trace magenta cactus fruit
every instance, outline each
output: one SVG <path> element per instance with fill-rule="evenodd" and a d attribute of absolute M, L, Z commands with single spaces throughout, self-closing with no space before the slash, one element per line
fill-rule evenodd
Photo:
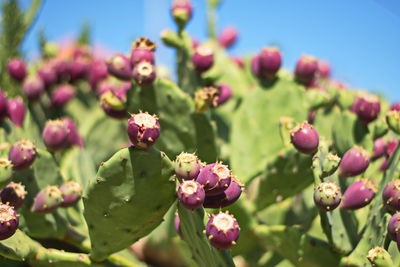
<path fill-rule="evenodd" d="M 317 207 L 322 210 L 329 211 L 333 210 L 340 204 L 342 195 L 341 192 L 340 187 L 334 183 L 330 182 L 323 182 L 318 185 L 314 190 L 314 201 Z"/>
<path fill-rule="evenodd" d="M 317 152 L 319 143 L 319 137 L 318 133 L 315 128 L 310 124 L 307 122 L 303 122 L 303 123 L 294 128 L 290 133 L 291 137 L 291 141 L 295 148 L 300 152 L 306 154 L 313 154 Z"/>
<path fill-rule="evenodd" d="M 238 33 L 235 27 L 230 26 L 223 29 L 218 38 L 218 41 L 221 46 L 227 48 L 233 46 L 236 41 L 238 37 Z"/>
<path fill-rule="evenodd" d="M 196 179 L 202 167 L 202 164 L 198 158 L 194 153 L 187 153 L 183 152 L 177 156 L 174 164 L 175 166 L 175 173 L 178 178 L 188 180 Z"/>
<path fill-rule="evenodd" d="M 254 76 L 256 76 L 258 78 L 262 78 L 261 72 L 260 69 L 259 59 L 259 55 L 254 56 L 251 60 L 251 70 Z"/>
<path fill-rule="evenodd" d="M 103 93 L 100 96 L 100 104 L 105 113 L 109 116 L 116 119 L 122 119 L 127 117 L 128 116 L 126 103 L 126 97 L 125 93 L 117 89 L 113 90 L 107 90 Z"/>
<path fill-rule="evenodd" d="M 239 68 L 243 69 L 245 67 L 245 63 L 242 58 L 238 57 L 231 57 L 231 59 Z"/>
<path fill-rule="evenodd" d="M 369 204 L 375 196 L 377 190 L 374 182 L 368 179 L 362 179 L 355 182 L 349 186 L 343 195 L 343 198 L 341 204 L 341 209 L 354 210 L 359 209 Z"/>
<path fill-rule="evenodd" d="M 370 154 L 365 150 L 361 147 L 357 146 L 354 146 L 354 147 L 348 150 L 344 155 L 339 166 L 339 176 L 344 177 L 351 177 L 359 175 L 365 171 L 369 165 L 370 161 Z"/>
<path fill-rule="evenodd" d="M 102 60 L 94 60 L 91 65 L 90 67 L 88 77 L 89 75 L 89 82 L 93 90 L 96 89 L 97 86 L 99 82 L 105 79 L 108 75 L 107 67 L 104 61 Z"/>
<path fill-rule="evenodd" d="M 91 60 L 88 57 L 84 56 L 79 56 L 75 58 L 74 59 L 71 63 L 70 74 L 71 80 L 74 81 L 80 79 L 87 78 L 87 77 L 89 73 L 91 64 Z"/>
<path fill-rule="evenodd" d="M 36 157 L 37 153 L 36 148 L 31 141 L 24 139 L 23 139 L 13 144 L 9 151 L 8 155 L 8 159 L 10 160 L 13 165 L 13 169 L 19 171 L 24 170 L 30 167 L 33 163 Z"/>
<path fill-rule="evenodd" d="M 26 196 L 27 195 L 27 191 L 25 190 L 25 186 L 20 183 L 18 183 L 10 182 L 5 188 L 0 191 L 0 196 L 1 202 L 11 206 L 16 210 L 22 207 L 23 204 Z"/>
<path fill-rule="evenodd" d="M 0 89 L 0 121 L 4 119 L 7 115 L 8 111 L 8 100 L 4 93 Z"/>
<path fill-rule="evenodd" d="M 63 200 L 63 195 L 61 190 L 56 186 L 52 186 L 48 185 L 48 186 L 41 190 L 36 196 L 33 201 L 32 207 L 31 208 L 31 212 L 38 213 L 50 213 L 52 212 L 62 204 Z"/>
<path fill-rule="evenodd" d="M 259 75 L 260 75 L 264 78 L 273 79 L 280 68 L 282 63 L 282 59 L 280 51 L 275 47 L 267 47 L 262 49 L 258 55 L 259 67 Z"/>
<path fill-rule="evenodd" d="M 396 212 L 390 219 L 388 223 L 387 230 L 388 236 L 391 240 L 396 241 L 396 236 L 399 231 L 400 225 L 400 213 Z"/>
<path fill-rule="evenodd" d="M 82 195 L 82 188 L 80 184 L 74 181 L 69 181 L 59 186 L 60 191 L 61 189 L 63 202 L 61 204 L 62 207 L 68 207 L 73 206 L 81 199 Z"/>
<path fill-rule="evenodd" d="M 220 161 L 216 163 L 208 164 L 201 170 L 196 180 L 198 182 L 203 185 L 207 196 L 218 195 L 224 192 L 229 186 L 231 182 L 232 178 L 231 170 L 229 169 L 227 165 L 223 165 Z"/>
<path fill-rule="evenodd" d="M 24 104 L 22 100 L 22 98 L 18 97 L 11 99 L 8 100 L 7 107 L 7 113 L 9 118 L 15 126 L 22 127 L 24 119 L 25 119 L 26 109 Z"/>
<path fill-rule="evenodd" d="M 133 68 L 133 71 L 132 76 L 137 83 L 142 86 L 148 86 L 152 84 L 156 77 L 156 69 L 154 65 L 146 61 L 143 61 L 139 63 Z"/>
<path fill-rule="evenodd" d="M 175 215 L 174 222 L 175 229 L 178 235 L 182 238 L 183 238 L 183 234 L 181 229 L 180 220 L 178 213 Z"/>
<path fill-rule="evenodd" d="M 398 211 L 400 211 L 400 180 L 398 179 L 394 179 L 388 183 L 385 187 L 382 193 L 383 202 L 385 206 L 388 210 L 393 212 Z"/>
<path fill-rule="evenodd" d="M 27 72 L 26 66 L 25 62 L 21 59 L 17 58 L 13 59 L 10 59 L 7 64 L 7 70 L 10 76 L 15 80 L 21 82 L 25 79 Z"/>
<path fill-rule="evenodd" d="M 241 195 L 243 188 L 243 186 L 237 178 L 233 177 L 229 186 L 228 187 L 222 194 L 210 196 L 206 196 L 203 206 L 206 208 L 223 208 L 231 205 L 238 200 Z"/>
<path fill-rule="evenodd" d="M 53 91 L 53 92 L 51 96 L 51 103 L 53 107 L 61 108 L 63 107 L 71 100 L 75 97 L 76 92 L 74 87 L 68 84 L 64 84 L 59 86 Z"/>
<path fill-rule="evenodd" d="M 329 78 L 331 74 L 331 68 L 329 63 L 325 61 L 318 61 L 318 67 L 317 71 L 318 75 L 322 78 Z"/>
<path fill-rule="evenodd" d="M 69 132 L 67 139 L 68 145 L 72 146 L 75 145 L 80 146 L 78 147 L 83 147 L 84 143 L 84 142 L 83 138 L 79 135 L 77 128 L 73 120 L 67 117 L 65 117 L 61 119 L 64 123 Z"/>
<path fill-rule="evenodd" d="M 172 6 L 172 15 L 177 25 L 181 28 L 183 28 L 188 22 L 191 19 L 193 11 L 192 10 L 193 8 L 189 0 L 174 0 Z"/>
<path fill-rule="evenodd" d="M 229 100 L 232 96 L 232 90 L 230 87 L 230 86 L 223 84 L 220 85 L 215 87 L 218 89 L 218 93 L 217 104 L 218 106 L 223 104 Z"/>
<path fill-rule="evenodd" d="M 372 159 L 377 159 L 381 157 L 385 154 L 386 148 L 386 146 L 384 138 L 379 138 L 374 141 L 374 147 Z"/>
<path fill-rule="evenodd" d="M 35 75 L 36 76 L 30 76 L 28 77 L 24 80 L 22 85 L 23 91 L 27 98 L 31 101 L 35 101 L 40 98 L 41 94 L 43 93 L 45 89 L 45 85 L 41 78 L 40 77 Z"/>
<path fill-rule="evenodd" d="M 367 94 L 360 96 L 356 99 L 354 104 L 353 107 L 354 112 L 356 113 L 360 121 L 364 123 L 369 123 L 375 120 L 378 116 L 380 112 L 380 103 L 379 98 L 373 95 L 372 95 Z"/>
<path fill-rule="evenodd" d="M 134 66 L 140 62 L 145 61 L 154 64 L 154 52 L 156 48 L 156 44 L 149 39 L 145 37 L 139 37 L 132 45 L 132 47 L 131 58 L 130 58 L 132 66 Z"/>
<path fill-rule="evenodd" d="M 196 70 L 201 73 L 202 72 L 206 71 L 212 67 L 214 63 L 214 57 L 213 50 L 209 47 L 204 45 L 200 45 L 202 46 L 197 47 L 192 57 L 192 63 L 193 63 Z"/>
<path fill-rule="evenodd" d="M 50 64 L 46 62 L 37 72 L 37 75 L 40 77 L 46 88 L 48 88 L 52 85 L 56 83 L 58 78 L 57 75 L 55 68 Z"/>
<path fill-rule="evenodd" d="M 297 61 L 295 69 L 295 77 L 297 81 L 307 86 L 308 85 L 313 81 L 318 68 L 318 60 L 315 58 L 311 56 L 307 55 L 302 55 L 298 61 Z"/>
<path fill-rule="evenodd" d="M 399 102 L 392 104 L 390 108 L 390 110 L 400 111 L 400 102 Z"/>
<path fill-rule="evenodd" d="M 218 249 L 223 250 L 229 249 L 231 247 L 236 244 L 237 239 L 239 238 L 240 232 L 240 228 L 237 221 L 234 216 L 226 212 L 221 212 L 212 215 L 208 222 L 206 226 L 206 234 L 212 246 Z"/>
<path fill-rule="evenodd" d="M 194 210 L 201 207 L 203 205 L 205 197 L 205 192 L 202 185 L 197 182 L 193 180 L 184 180 L 179 186 L 178 188 L 177 195 L 180 202 L 186 209 Z"/>
<path fill-rule="evenodd" d="M 50 120 L 48 121 L 47 121 L 44 127 L 42 134 L 42 139 L 48 150 L 53 152 L 64 148 L 67 146 L 68 142 L 69 131 L 65 124 L 62 120 Z"/>
<path fill-rule="evenodd" d="M 0 240 L 3 240 L 8 238 L 12 236 L 16 231 L 19 225 L 19 219 L 17 213 L 16 213 L 14 208 L 6 204 L 4 204 L 0 203 Z"/>
<path fill-rule="evenodd" d="M 140 149 L 146 149 L 152 146 L 157 140 L 159 136 L 160 132 L 160 125 L 158 119 L 155 115 L 150 115 L 144 112 L 142 112 L 135 114 L 131 115 L 131 117 L 128 121 L 127 131 L 130 140 L 134 146 Z"/>
<path fill-rule="evenodd" d="M 131 65 L 130 60 L 129 58 L 122 54 L 117 54 L 105 60 L 106 63 L 108 71 L 110 74 L 120 79 L 125 80 L 130 80 L 132 75 Z"/>

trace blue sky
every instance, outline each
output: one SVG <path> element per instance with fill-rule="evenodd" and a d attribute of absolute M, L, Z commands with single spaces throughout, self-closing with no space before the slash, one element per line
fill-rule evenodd
<path fill-rule="evenodd" d="M 327 60 L 333 65 L 333 77 L 350 84 L 354 87 L 382 93 L 392 101 L 400 101 L 400 0 L 332 0 L 328 1 L 314 0 L 253 0 L 249 1 L 223 0 L 218 13 L 218 28 L 229 25 L 234 25 L 239 29 L 240 39 L 231 52 L 236 55 L 246 55 L 254 53 L 264 46 L 273 45 L 279 46 L 283 55 L 283 64 L 285 68 L 292 69 L 297 59 L 303 52 Z M 83 22 L 89 21 L 93 28 L 93 39 L 114 51 L 127 52 L 132 40 L 140 36 L 147 36 L 159 43 L 157 54 L 157 61 L 170 66 L 174 66 L 173 51 L 162 46 L 159 37 L 160 31 L 167 28 L 175 28 L 169 13 L 171 0 L 47 0 L 34 27 L 25 41 L 24 49 L 30 56 L 37 51 L 37 29 L 44 28 L 49 39 L 58 40 L 63 36 L 76 34 Z M 205 0 L 193 0 L 194 16 L 188 27 L 190 34 L 201 40 L 206 39 L 206 25 Z M 20 0 L 25 7 L 29 4 L 30 0 Z"/>

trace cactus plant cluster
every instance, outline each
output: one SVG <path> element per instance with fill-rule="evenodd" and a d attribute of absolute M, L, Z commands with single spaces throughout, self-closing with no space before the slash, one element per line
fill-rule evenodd
<path fill-rule="evenodd" d="M 86 29 L 73 45 L 62 47 L 41 37 L 41 56 L 36 62 L 27 62 L 15 46 L 6 46 L 9 36 L 5 35 L 4 48 L 13 51 L 6 59 L 1 54 L 0 131 L 0 266 L 7 266 L 114 266 L 337 266 L 398 266 L 400 262 L 400 189 L 399 162 L 400 104 L 391 105 L 382 97 L 360 90 L 350 90 L 348 86 L 331 79 L 330 64 L 310 55 L 300 55 L 293 72 L 280 68 L 286 56 L 276 47 L 264 47 L 251 57 L 230 56 L 229 49 L 240 39 L 237 29 L 229 26 L 216 36 L 215 25 L 218 0 L 207 1 L 209 39 L 201 43 L 192 38 L 185 29 L 196 9 L 189 0 L 173 0 L 170 12 L 178 30 L 166 30 L 161 33 L 162 44 L 139 36 L 127 51 L 105 59 L 93 52 Z M 176 51 L 176 81 L 172 80 L 155 60 L 156 46 L 165 45 Z M 8 0 L 2 12 L 18 12 L 13 20 L 32 17 L 40 1 L 25 13 L 19 9 L 16 1 Z M 22 23 L 19 32 L 24 34 L 29 26 Z M 12 19 L 6 16 L 3 27 Z"/>

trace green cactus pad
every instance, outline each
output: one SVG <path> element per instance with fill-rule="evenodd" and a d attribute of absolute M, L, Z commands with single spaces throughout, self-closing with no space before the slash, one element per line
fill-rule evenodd
<path fill-rule="evenodd" d="M 20 261 L 24 261 L 34 253 L 41 245 L 31 239 L 21 231 L 17 230 L 15 234 L 9 238 L 5 240 L 0 241 L 0 255 L 7 258 Z"/>
<path fill-rule="evenodd" d="M 175 183 L 171 181 L 174 172 L 172 163 L 165 154 L 155 149 L 143 150 L 137 150 L 132 147 L 120 150 L 100 167 L 96 177 L 88 186 L 84 194 L 85 218 L 87 222 L 92 246 L 91 257 L 98 260 L 104 259 L 111 253 L 124 249 L 142 237 L 148 234 L 162 222 L 163 217 L 175 199 Z"/>

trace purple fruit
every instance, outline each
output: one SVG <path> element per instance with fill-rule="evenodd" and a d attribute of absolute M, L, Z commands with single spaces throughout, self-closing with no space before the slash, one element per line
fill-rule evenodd
<path fill-rule="evenodd" d="M 10 206 L 5 204 L 0 204 L 0 240 L 3 240 L 8 238 L 12 236 L 16 231 L 19 225 L 19 221 L 18 216 L 13 207 Z"/>
<path fill-rule="evenodd" d="M 318 60 L 315 58 L 311 56 L 307 55 L 302 55 L 298 61 L 297 60 L 295 71 L 295 77 L 297 81 L 307 86 L 308 85 L 312 82 L 314 78 L 317 71 L 318 65 Z"/>
<path fill-rule="evenodd" d="M 342 195 L 341 192 L 340 187 L 335 184 L 336 183 L 328 182 L 324 182 L 320 184 L 314 189 L 314 201 L 317 207 L 323 210 L 328 211 L 334 210 L 339 204 L 340 204 Z"/>
<path fill-rule="evenodd" d="M 23 91 L 27 98 L 31 101 L 35 101 L 39 99 L 41 95 L 45 90 L 45 85 L 40 77 L 35 75 L 36 76 L 29 76 L 24 80 L 22 85 Z"/>
<path fill-rule="evenodd" d="M 236 41 L 238 37 L 238 33 L 235 27 L 227 27 L 223 29 L 218 39 L 219 44 L 223 47 L 228 48 L 232 46 Z"/>
<path fill-rule="evenodd" d="M 273 79 L 280 68 L 282 63 L 282 59 L 280 51 L 275 47 L 267 47 L 262 49 L 258 56 L 259 66 L 259 75 L 263 77 L 264 78 Z"/>
<path fill-rule="evenodd" d="M 325 61 L 318 61 L 318 71 L 317 69 L 318 75 L 322 78 L 329 78 L 331 73 L 331 68 L 329 63 Z"/>
<path fill-rule="evenodd" d="M 56 186 L 52 186 L 48 185 L 48 186 L 41 190 L 36 196 L 33 201 L 32 207 L 31 208 L 31 212 L 38 213 L 48 213 L 52 212 L 62 204 L 63 200 L 62 191 Z"/>
<path fill-rule="evenodd" d="M 128 116 L 126 103 L 126 97 L 125 92 L 121 91 L 118 89 L 110 89 L 112 90 L 107 90 L 103 93 L 100 96 L 100 104 L 105 113 L 109 116 L 116 119 L 122 119 L 127 117 Z"/>
<path fill-rule="evenodd" d="M 400 111 L 400 102 L 399 102 L 392 104 L 390 108 L 390 110 Z"/>
<path fill-rule="evenodd" d="M 132 74 L 133 79 L 140 85 L 143 86 L 148 86 L 152 84 L 156 77 L 156 71 L 155 66 L 148 62 L 144 61 L 143 61 L 135 65 Z"/>
<path fill-rule="evenodd" d="M 259 55 L 254 56 L 251 60 L 251 70 L 254 76 L 256 76 L 258 78 L 262 78 L 260 67 L 259 59 Z"/>
<path fill-rule="evenodd" d="M 196 180 L 199 183 L 204 186 L 205 191 L 207 196 L 218 195 L 222 193 L 227 189 L 231 182 L 232 178 L 231 170 L 225 165 L 219 162 L 215 163 L 209 164 L 204 167 L 200 172 Z"/>
<path fill-rule="evenodd" d="M 214 62 L 214 58 L 213 51 L 210 47 L 206 46 L 199 46 L 195 51 L 192 57 L 192 61 L 196 70 L 201 73 L 211 68 Z"/>
<path fill-rule="evenodd" d="M 220 212 L 217 214 L 213 214 L 209 220 L 206 226 L 206 234 L 212 246 L 218 249 L 224 250 L 228 249 L 234 245 L 239 237 L 240 232 L 240 228 L 236 220 L 233 215 L 229 214 L 228 212 L 224 213 L 225 212 Z"/>
<path fill-rule="evenodd" d="M 354 210 L 364 207 L 370 203 L 375 196 L 377 190 L 375 185 L 373 181 L 366 179 L 362 179 L 355 182 L 348 187 L 343 196 L 343 199 L 341 203 L 341 209 Z"/>
<path fill-rule="evenodd" d="M 193 180 L 186 180 L 179 184 L 179 185 L 177 193 L 178 198 L 181 204 L 187 209 L 194 210 L 201 207 L 203 205 L 205 197 L 205 192 L 202 185 L 197 182 Z"/>
<path fill-rule="evenodd" d="M 23 123 L 25 117 L 26 109 L 22 100 L 22 98 L 18 97 L 11 99 L 8 100 L 7 108 L 7 112 L 8 116 L 14 125 L 19 126 L 17 127 L 22 127 Z"/>
<path fill-rule="evenodd" d="M 7 115 L 8 109 L 8 100 L 3 92 L 3 91 L 0 90 L 0 121 L 4 119 Z"/>
<path fill-rule="evenodd" d="M 50 88 L 49 87 L 57 82 L 57 73 L 53 66 L 51 64 L 47 63 L 45 63 L 37 72 L 38 76 L 40 77 L 46 88 Z"/>
<path fill-rule="evenodd" d="M 10 59 L 7 64 L 7 70 L 10 76 L 17 81 L 21 82 L 22 81 L 25 79 L 27 73 L 26 66 L 25 62 L 22 60 L 18 58 L 14 58 L 16 59 Z"/>
<path fill-rule="evenodd" d="M 141 112 L 136 114 L 131 115 L 131 117 L 128 121 L 127 131 L 130 140 L 134 146 L 140 149 L 146 149 L 153 145 L 157 140 L 159 136 L 160 132 L 160 125 L 158 119 L 155 115 L 150 115 L 146 113 Z"/>
<path fill-rule="evenodd" d="M 56 151 L 65 148 L 68 144 L 68 139 L 69 131 L 64 122 L 63 121 L 58 119 L 59 120 L 51 120 L 47 121 L 44 127 L 42 134 L 42 138 L 44 143 L 49 151 Z"/>
<path fill-rule="evenodd" d="M 228 188 L 221 194 L 213 196 L 206 196 L 203 206 L 206 208 L 223 208 L 232 205 L 240 196 L 242 192 L 243 185 L 235 178 L 232 178 L 231 182 Z"/>
<path fill-rule="evenodd" d="M 189 0 L 174 0 L 173 4 L 172 5 L 172 14 L 175 21 L 177 25 L 181 28 L 183 28 L 190 19 L 191 19 L 193 11 L 192 10 L 193 8 Z"/>
<path fill-rule="evenodd" d="M 366 95 L 368 94 L 361 96 L 356 99 L 354 104 L 353 107 L 354 112 L 356 113 L 360 121 L 364 123 L 369 123 L 375 120 L 378 116 L 380 112 L 380 103 L 379 98 L 373 95 Z"/>
<path fill-rule="evenodd" d="M 65 117 L 61 119 L 64 122 L 65 126 L 69 131 L 69 133 L 67 139 L 68 145 L 72 146 L 75 145 L 80 146 L 78 147 L 83 147 L 84 143 L 83 139 L 79 134 L 76 126 L 72 119 L 68 118 L 69 117 Z"/>
<path fill-rule="evenodd" d="M 70 78 L 71 69 L 72 63 L 70 60 L 62 58 L 55 58 L 50 61 L 49 61 L 52 66 L 56 72 L 58 81 L 61 82 L 68 81 Z"/>
<path fill-rule="evenodd" d="M 400 213 L 397 212 L 391 217 L 388 223 L 387 232 L 388 232 L 388 236 L 391 240 L 396 241 L 396 234 L 400 231 L 398 231 L 400 227 Z"/>
<path fill-rule="evenodd" d="M 63 207 L 68 207 L 73 206 L 81 199 L 82 193 L 82 188 L 80 184 L 76 182 L 72 181 L 69 181 L 60 186 L 60 191 L 61 189 L 63 201 L 61 205 Z"/>
<path fill-rule="evenodd" d="M 13 145 L 10 149 L 8 155 L 8 159 L 12 162 L 13 166 L 13 169 L 19 171 L 24 170 L 30 167 L 33 163 L 36 157 L 37 153 L 36 148 L 31 141 L 24 139 L 23 139 L 13 144 Z"/>
<path fill-rule="evenodd" d="M 116 54 L 110 58 L 105 61 L 107 66 L 108 72 L 118 78 L 124 80 L 130 80 L 131 78 L 132 73 L 130 60 L 129 58 L 122 54 Z"/>
<path fill-rule="evenodd" d="M 318 150 L 319 141 L 319 137 L 318 133 L 314 127 L 310 124 L 307 122 L 303 122 L 303 123 L 299 125 L 290 132 L 291 137 L 291 141 L 292 143 L 299 152 L 306 154 L 313 154 L 317 152 Z"/>
<path fill-rule="evenodd" d="M 218 90 L 218 94 L 217 105 L 220 105 L 224 103 L 230 99 L 232 95 L 232 89 L 227 85 L 226 85 L 223 84 L 216 87 Z"/>
<path fill-rule="evenodd" d="M 174 223 L 175 229 L 178 235 L 182 238 L 183 238 L 183 236 L 180 224 L 180 219 L 178 214 L 176 214 L 174 219 Z"/>
<path fill-rule="evenodd" d="M 241 58 L 237 57 L 231 57 L 231 59 L 239 68 L 243 69 L 245 67 L 245 63 Z"/>
<path fill-rule="evenodd" d="M 76 93 L 74 87 L 68 84 L 64 84 L 59 86 L 58 86 L 52 94 L 51 97 L 51 103 L 53 107 L 61 108 L 65 106 L 68 102 L 74 98 Z"/>
<path fill-rule="evenodd" d="M 0 191 L 0 196 L 1 202 L 11 206 L 16 210 L 20 208 L 23 204 L 27 193 L 25 189 L 25 186 L 20 183 L 18 183 L 10 182 L 5 188 Z"/>
<path fill-rule="evenodd" d="M 377 159 L 381 157 L 385 154 L 386 147 L 384 138 L 379 138 L 374 141 L 374 152 L 372 158 L 373 159 Z"/>
<path fill-rule="evenodd" d="M 396 211 L 400 211 L 400 180 L 398 179 L 394 179 L 388 183 L 385 187 L 382 194 L 383 202 L 386 208 L 392 212 Z"/>
<path fill-rule="evenodd" d="M 391 156 L 394 152 L 396 149 L 398 145 L 398 140 L 395 139 L 390 141 L 386 144 L 386 149 L 385 151 L 387 156 Z"/>
<path fill-rule="evenodd" d="M 94 90 L 96 89 L 99 82 L 105 79 L 108 75 L 107 67 L 104 61 L 100 60 L 94 60 L 91 65 L 89 71 L 89 83 L 91 86 L 92 90 Z"/>
<path fill-rule="evenodd" d="M 87 78 L 88 75 L 90 70 L 91 64 L 91 60 L 87 57 L 83 56 L 79 56 L 74 59 L 71 64 L 70 74 L 71 78 L 72 81 L 76 81 L 75 80 Z"/>
<path fill-rule="evenodd" d="M 196 179 L 202 167 L 202 165 L 200 161 L 197 156 L 193 153 L 187 153 L 183 152 L 177 156 L 175 162 L 175 173 L 178 178 L 188 180 Z"/>
<path fill-rule="evenodd" d="M 154 52 L 156 48 L 156 46 L 154 42 L 153 42 L 149 39 L 144 37 L 140 37 L 133 43 L 132 48 L 131 58 L 130 58 L 132 66 L 134 66 L 139 63 L 143 61 L 150 62 L 148 63 L 154 64 Z"/>
<path fill-rule="evenodd" d="M 370 154 L 365 150 L 361 147 L 357 146 L 354 146 L 354 147 L 348 150 L 344 155 L 339 166 L 339 176 L 342 177 L 351 177 L 356 176 L 362 173 L 366 170 L 369 165 L 370 161 Z"/>

